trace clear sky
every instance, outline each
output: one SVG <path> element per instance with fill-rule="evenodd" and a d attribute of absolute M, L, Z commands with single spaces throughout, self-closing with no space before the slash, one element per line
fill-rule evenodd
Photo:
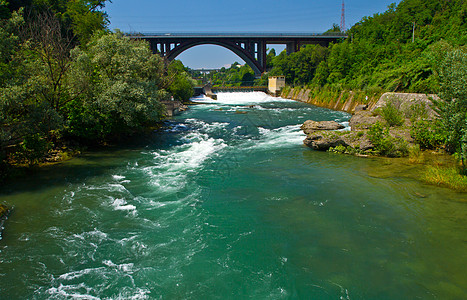
<path fill-rule="evenodd" d="M 112 3 L 107 3 L 105 10 L 108 14 L 111 22 L 110 29 L 119 29 L 125 32 L 159 33 L 182 32 L 305 32 L 316 33 L 323 32 L 331 28 L 334 23 L 340 25 L 341 17 L 342 0 L 241 0 L 232 1 L 216 0 L 167 0 L 163 1 L 145 0 L 112 0 Z M 178 58 L 187 66 L 194 68 L 217 68 L 228 65 L 236 61 L 243 63 L 240 58 L 228 50 L 218 46 L 203 45 L 192 48 L 184 52 Z M 396 0 L 345 0 L 345 20 L 347 29 L 360 20 L 362 17 L 384 12 L 389 4 L 401 2 Z M 283 47 L 275 45 L 276 50 L 281 51 Z"/>

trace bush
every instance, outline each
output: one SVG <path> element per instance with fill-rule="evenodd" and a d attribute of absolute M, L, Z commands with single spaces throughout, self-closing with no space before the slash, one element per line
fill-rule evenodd
<path fill-rule="evenodd" d="M 398 110 L 392 101 L 388 101 L 385 106 L 382 107 L 379 112 L 384 119 L 390 127 L 399 126 L 401 126 L 404 122 L 404 117 L 402 112 Z"/>
<path fill-rule="evenodd" d="M 440 121 L 437 120 L 433 121 L 419 120 L 414 122 L 410 130 L 410 133 L 416 143 L 419 144 L 422 149 L 435 149 L 440 148 L 443 143 L 445 139 L 445 134 L 442 133 L 441 128 Z"/>
<path fill-rule="evenodd" d="M 408 145 L 406 141 L 401 139 L 392 137 L 389 133 L 389 128 L 385 127 L 381 122 L 376 122 L 370 129 L 368 133 L 370 140 L 374 146 L 375 155 L 376 154 L 391 157 L 400 157 L 408 155 Z"/>
<path fill-rule="evenodd" d="M 29 165 L 34 165 L 38 163 L 41 158 L 43 158 L 50 148 L 50 143 L 44 138 L 39 135 L 41 134 L 32 134 L 25 137 L 23 142 L 17 147 L 17 151 L 14 155 L 14 159 L 21 163 L 25 163 Z"/>
<path fill-rule="evenodd" d="M 412 123 L 416 121 L 417 120 L 423 119 L 427 117 L 427 111 L 425 105 L 422 103 L 418 103 L 416 104 L 410 105 L 406 111 L 405 112 L 405 117 L 410 119 Z"/>

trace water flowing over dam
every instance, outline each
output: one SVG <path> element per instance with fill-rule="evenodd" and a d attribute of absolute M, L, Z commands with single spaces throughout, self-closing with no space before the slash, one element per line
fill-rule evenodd
<path fill-rule="evenodd" d="M 61 164 L 49 167 L 1 189 L 0 201 L 15 207 L 0 241 L 0 299 L 337 299 L 467 299 L 467 205 L 462 195 L 446 189 L 425 185 L 397 171 L 398 158 L 390 165 L 386 159 L 355 157 L 311 150 L 303 145 L 304 134 L 299 129 L 304 120 L 333 120 L 347 126 L 350 115 L 267 95 L 261 92 L 247 93 L 219 93 L 217 100 L 201 97 L 192 99 L 200 103 L 172 119 L 146 144 L 91 152 Z"/>

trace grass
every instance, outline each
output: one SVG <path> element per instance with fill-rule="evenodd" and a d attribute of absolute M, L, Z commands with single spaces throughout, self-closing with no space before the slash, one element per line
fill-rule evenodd
<path fill-rule="evenodd" d="M 426 172 L 424 176 L 424 181 L 430 184 L 447 187 L 455 190 L 461 192 L 467 192 L 467 176 L 460 175 L 456 167 L 428 166 Z"/>
<path fill-rule="evenodd" d="M 410 163 L 419 164 L 423 164 L 425 161 L 424 154 L 419 145 L 418 144 L 411 147 L 409 147 L 409 161 Z"/>

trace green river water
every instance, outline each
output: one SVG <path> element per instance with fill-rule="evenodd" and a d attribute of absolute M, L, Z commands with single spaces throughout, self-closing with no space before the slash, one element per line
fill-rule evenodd
<path fill-rule="evenodd" d="M 256 93 L 225 93 L 210 104 L 198 105 L 172 120 L 145 145 L 89 153 L 61 164 L 45 168 L 27 178 L 18 179 L 0 190 L 0 202 L 14 207 L 0 241 L 0 299 L 467 299 L 467 196 L 445 189 L 426 185 L 406 175 L 420 170 L 404 167 L 403 160 L 368 159 L 310 150 L 301 143 L 304 137 L 298 126 L 306 120 L 335 120 L 346 125 L 350 115 Z"/>

